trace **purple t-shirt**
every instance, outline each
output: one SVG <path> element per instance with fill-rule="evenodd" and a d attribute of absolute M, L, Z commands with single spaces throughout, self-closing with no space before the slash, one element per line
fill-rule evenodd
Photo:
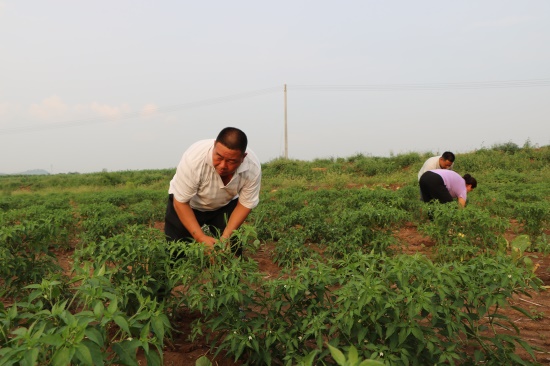
<path fill-rule="evenodd" d="M 453 198 L 461 197 L 466 201 L 467 195 L 466 182 L 459 174 L 451 170 L 443 169 L 435 169 L 430 171 L 435 173 L 441 176 L 443 180 L 446 187 Z"/>

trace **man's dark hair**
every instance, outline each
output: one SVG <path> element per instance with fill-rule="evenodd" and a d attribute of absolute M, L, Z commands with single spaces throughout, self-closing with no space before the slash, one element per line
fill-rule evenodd
<path fill-rule="evenodd" d="M 469 174 L 465 174 L 463 177 L 463 178 L 465 181 L 465 183 L 471 185 L 472 189 L 476 188 L 477 186 L 477 180 Z"/>
<path fill-rule="evenodd" d="M 245 133 L 239 129 L 232 127 L 226 127 L 217 135 L 216 142 L 220 143 L 226 147 L 231 150 L 240 150 L 243 154 L 246 153 L 247 145 L 247 137 Z"/>
<path fill-rule="evenodd" d="M 443 153 L 441 157 L 446 160 L 451 161 L 449 162 L 454 162 L 455 160 L 455 155 L 451 152 L 447 151 Z"/>

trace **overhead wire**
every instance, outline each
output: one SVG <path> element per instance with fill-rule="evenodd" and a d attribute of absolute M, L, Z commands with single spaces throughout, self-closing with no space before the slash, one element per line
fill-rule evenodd
<path fill-rule="evenodd" d="M 412 91 L 435 90 L 449 90 L 472 89 L 518 88 L 525 87 L 545 87 L 550 86 L 550 78 L 545 78 L 541 79 L 519 80 L 490 81 L 470 82 L 425 83 L 395 84 L 374 84 L 352 85 L 288 85 L 289 90 L 304 91 Z"/>
<path fill-rule="evenodd" d="M 421 91 L 444 90 L 490 89 L 545 87 L 550 86 L 550 78 L 540 78 L 540 79 L 460 82 L 432 83 L 377 84 L 337 85 L 315 85 L 287 84 L 287 91 L 316 91 L 339 92 L 348 92 Z M 47 130 L 80 126 L 111 121 L 118 121 L 143 116 L 143 111 L 123 113 L 116 117 L 93 117 L 39 125 L 34 125 L 0 128 L 0 134 L 10 134 L 31 131 Z M 165 113 L 201 107 L 264 95 L 283 91 L 282 85 L 258 90 L 219 97 L 211 98 L 196 102 L 191 102 L 169 106 L 148 109 L 145 113 Z"/>

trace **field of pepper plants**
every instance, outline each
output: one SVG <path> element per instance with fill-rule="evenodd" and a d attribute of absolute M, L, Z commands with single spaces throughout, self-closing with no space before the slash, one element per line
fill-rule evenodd
<path fill-rule="evenodd" d="M 523 147 L 510 142 L 457 155 L 454 170 L 461 174 L 470 173 L 478 180 L 478 188 L 469 194 L 467 208 L 459 209 L 454 205 L 425 204 L 419 200 L 417 172 L 431 153 L 409 153 L 387 157 L 357 156 L 306 161 L 277 159 L 263 164 L 261 202 L 235 236 L 245 248 L 243 257 L 237 258 L 220 246 L 212 253 L 205 253 L 200 243 L 179 243 L 167 246 L 162 232 L 168 185 L 174 169 L 37 176 L 0 176 L 0 365 L 437 365 L 534 365 L 550 363 L 550 146 L 531 146 L 527 141 Z"/>

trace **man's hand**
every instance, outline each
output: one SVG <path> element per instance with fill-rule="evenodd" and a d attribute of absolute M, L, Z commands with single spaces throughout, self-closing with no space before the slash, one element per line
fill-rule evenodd
<path fill-rule="evenodd" d="M 220 242 L 223 249 L 224 250 L 230 250 L 230 239 L 227 237 L 222 236 L 221 238 L 220 236 Z"/>
<path fill-rule="evenodd" d="M 201 239 L 197 240 L 199 242 L 204 244 L 208 252 L 212 252 L 217 241 L 216 239 L 210 236 L 204 235 Z"/>
<path fill-rule="evenodd" d="M 227 238 L 220 238 L 219 240 L 214 238 L 210 236 L 204 235 L 203 239 L 200 242 L 204 244 L 205 248 L 205 253 L 209 258 L 211 264 L 213 265 L 215 262 L 216 256 L 214 255 L 215 249 L 214 249 L 216 244 L 219 242 L 224 252 L 230 248 L 229 243 L 229 239 Z"/>

